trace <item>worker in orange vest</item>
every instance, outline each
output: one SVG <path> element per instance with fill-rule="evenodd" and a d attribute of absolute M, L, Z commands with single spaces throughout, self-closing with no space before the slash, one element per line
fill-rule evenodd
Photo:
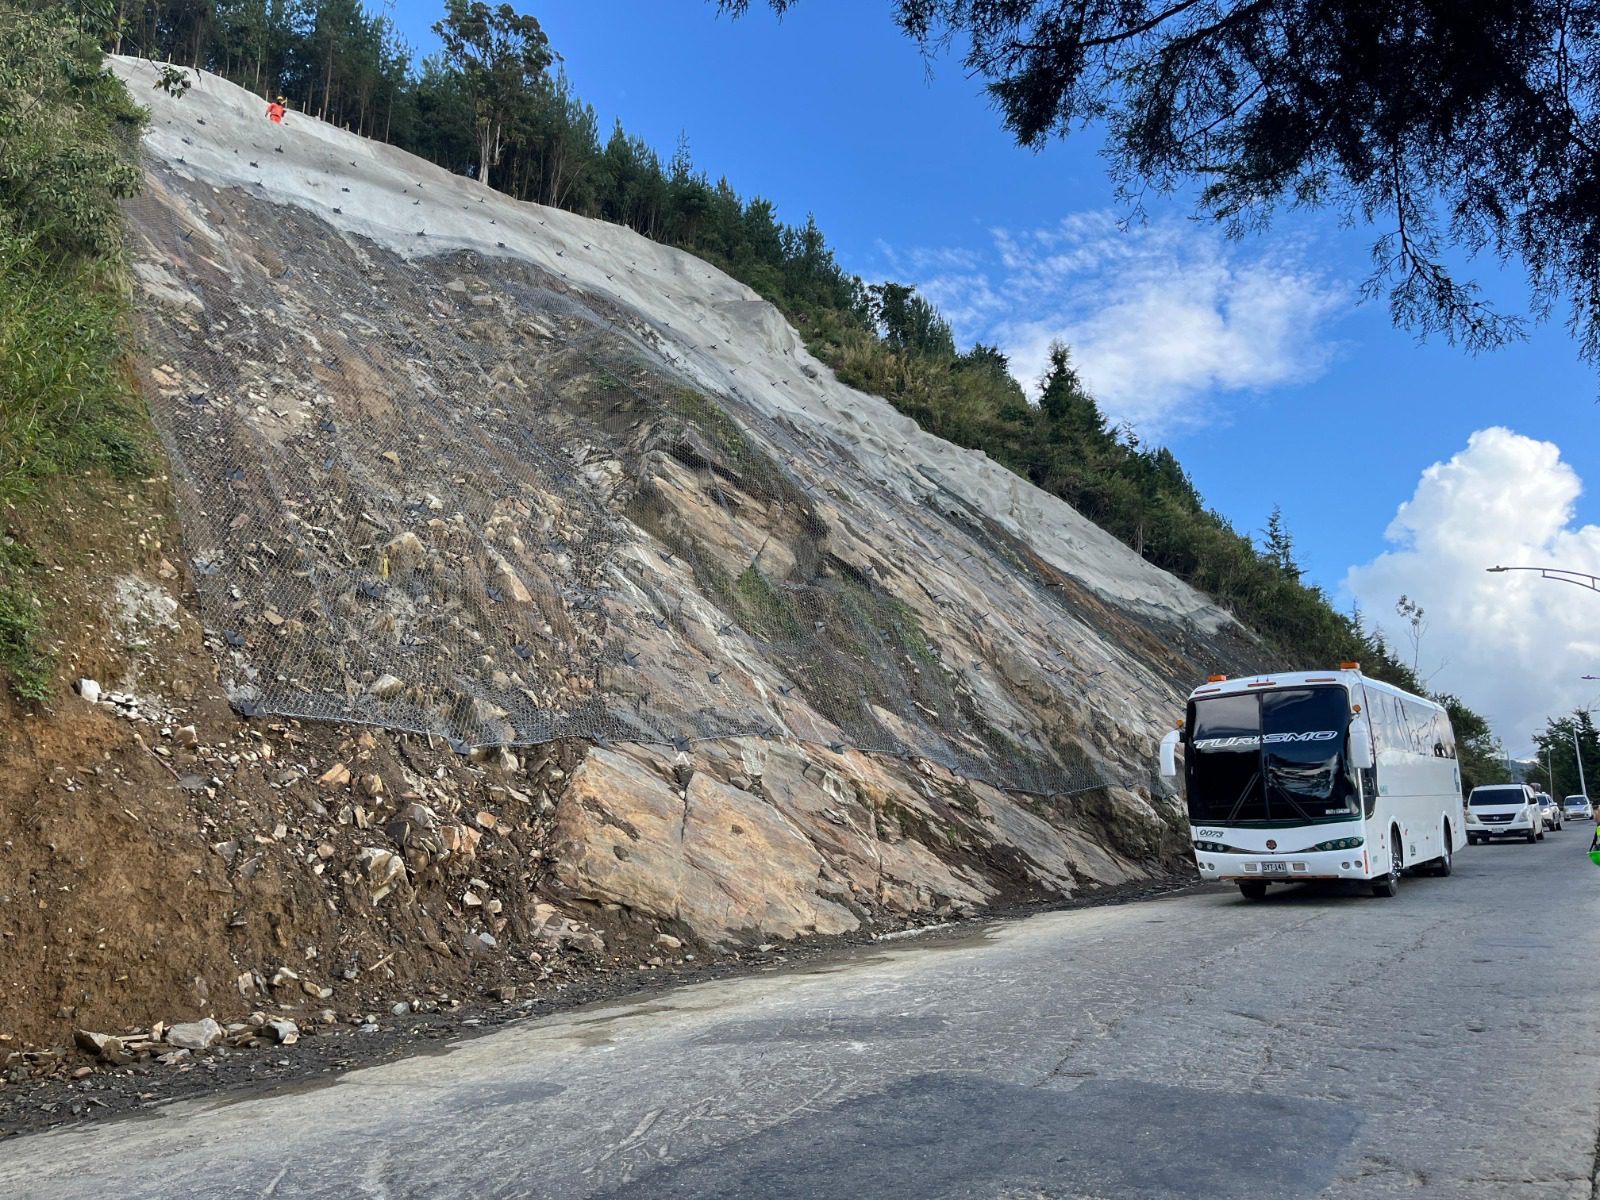
<path fill-rule="evenodd" d="M 284 96 L 279 96 L 267 106 L 267 114 L 274 124 L 281 124 L 286 111 Z"/>

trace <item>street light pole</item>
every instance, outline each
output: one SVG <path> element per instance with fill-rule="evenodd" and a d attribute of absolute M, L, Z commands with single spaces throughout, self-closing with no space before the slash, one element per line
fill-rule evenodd
<path fill-rule="evenodd" d="M 1600 576 L 1560 568 L 1546 567 L 1496 565 L 1485 569 L 1490 573 L 1503 573 L 1509 571 L 1537 571 L 1541 578 L 1565 582 L 1600 593 Z M 1580 792 L 1587 797 L 1587 791 L 1576 724 L 1573 735 L 1575 755 L 1580 783 Z M 1593 679 L 1595 676 L 1585 675 L 1583 679 Z"/>
<path fill-rule="evenodd" d="M 1600 593 L 1600 576 L 1558 568 L 1525 566 L 1507 566 L 1497 565 L 1485 569 L 1490 573 L 1501 573 L 1509 571 L 1537 571 L 1540 577 L 1570 583 Z"/>

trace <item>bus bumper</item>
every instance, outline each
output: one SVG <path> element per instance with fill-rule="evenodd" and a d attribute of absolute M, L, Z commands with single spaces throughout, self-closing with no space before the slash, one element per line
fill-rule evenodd
<path fill-rule="evenodd" d="M 1290 883 L 1314 880 L 1370 880 L 1373 876 L 1369 854 L 1365 848 L 1329 851 L 1311 851 L 1289 854 L 1234 854 L 1203 852 L 1197 853 L 1196 860 L 1202 880 L 1228 882 Z"/>

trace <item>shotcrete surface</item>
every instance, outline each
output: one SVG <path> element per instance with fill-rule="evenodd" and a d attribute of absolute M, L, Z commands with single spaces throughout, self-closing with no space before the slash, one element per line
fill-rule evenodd
<path fill-rule="evenodd" d="M 179 99 L 154 88 L 158 68 L 145 60 L 118 56 L 113 67 L 153 116 L 146 148 L 191 177 L 219 187 L 244 187 L 271 201 L 307 209 L 334 227 L 366 237 L 410 259 L 459 250 L 522 258 L 593 294 L 610 297 L 640 314 L 643 334 L 674 364 L 710 392 L 735 394 L 775 417 L 786 417 L 828 433 L 843 453 L 870 467 L 907 499 L 992 520 L 1029 544 L 1056 568 L 1124 607 L 1167 619 L 1187 620 L 1210 633 L 1234 622 L 1199 592 L 1143 560 L 1063 502 L 1021 480 L 980 452 L 961 449 L 927 434 L 881 399 L 840 385 L 772 306 L 747 287 L 694 256 L 645 239 L 627 228 L 508 198 L 392 147 L 355 136 L 306 114 L 292 112 L 281 128 L 266 123 L 260 98 L 211 74 L 194 72 L 194 86 Z"/>

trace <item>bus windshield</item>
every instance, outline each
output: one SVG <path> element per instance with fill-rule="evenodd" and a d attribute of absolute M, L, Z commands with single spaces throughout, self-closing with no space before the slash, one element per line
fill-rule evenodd
<path fill-rule="evenodd" d="M 1191 702 L 1186 777 L 1189 813 L 1192 823 L 1227 825 L 1251 824 L 1300 825 L 1359 817 L 1359 797 L 1343 756 L 1351 710 L 1347 691 L 1338 685 L 1279 689 L 1206 698 Z"/>

